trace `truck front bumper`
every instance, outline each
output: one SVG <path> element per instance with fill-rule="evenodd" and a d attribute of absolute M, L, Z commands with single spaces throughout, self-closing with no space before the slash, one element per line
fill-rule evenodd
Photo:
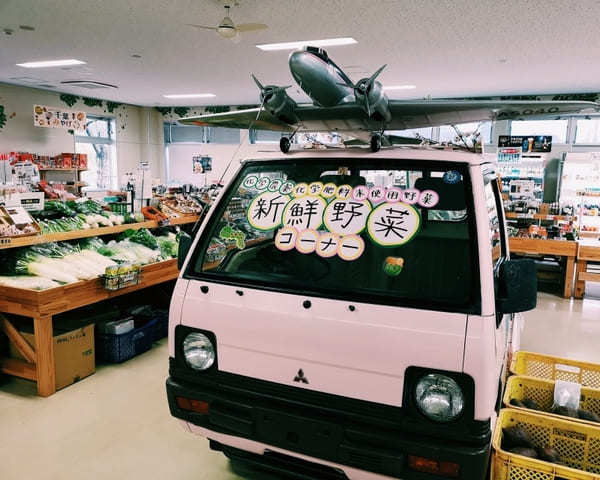
<path fill-rule="evenodd" d="M 338 478 L 367 478 L 371 479 L 398 478 L 409 480 L 438 480 L 452 478 L 475 480 L 483 480 L 487 472 L 490 449 L 490 426 L 465 441 L 444 439 L 412 431 L 400 408 L 376 405 L 364 402 L 246 378 L 224 373 L 217 381 L 195 374 L 193 381 L 170 377 L 167 381 L 167 392 L 171 415 L 188 423 L 190 430 L 213 440 L 212 446 L 232 457 L 244 457 L 249 462 L 266 466 L 277 464 L 279 469 L 294 466 L 293 457 L 305 460 L 309 470 L 316 465 L 328 466 L 330 476 L 342 469 L 345 475 Z M 413 470 L 408 463 L 411 456 L 458 464 L 455 476 L 445 476 Z M 199 413 L 182 407 L 178 397 L 206 402 L 208 406 L 205 412 Z M 370 475 L 358 475 L 361 470 Z M 293 469 L 301 469 L 297 464 Z M 254 453 L 246 455 L 243 451 Z"/>

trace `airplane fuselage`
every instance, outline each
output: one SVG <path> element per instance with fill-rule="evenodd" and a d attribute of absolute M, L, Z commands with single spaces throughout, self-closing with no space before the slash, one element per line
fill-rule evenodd
<path fill-rule="evenodd" d="M 341 104 L 355 101 L 353 89 L 347 85 L 352 83 L 346 75 L 327 55 L 324 50 L 313 47 L 307 47 L 302 50 L 293 52 L 289 58 L 289 66 L 292 75 L 300 87 L 313 101 L 317 105 L 325 107 L 331 107 Z"/>

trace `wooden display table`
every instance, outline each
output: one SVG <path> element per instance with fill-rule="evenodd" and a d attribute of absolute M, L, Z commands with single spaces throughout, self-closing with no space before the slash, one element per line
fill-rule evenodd
<path fill-rule="evenodd" d="M 596 239 L 579 239 L 579 252 L 577 258 L 577 265 L 575 281 L 575 298 L 583 298 L 585 291 L 585 281 L 600 282 L 600 273 L 593 273 L 587 272 L 587 266 L 588 262 L 596 262 L 600 263 L 600 242 Z"/>
<path fill-rule="evenodd" d="M 519 254 L 548 255 L 560 256 L 566 258 L 566 262 L 563 297 L 568 298 L 572 297 L 573 287 L 573 281 L 575 266 L 575 260 L 577 256 L 578 248 L 578 243 L 575 241 L 534 239 L 527 238 L 510 237 L 509 241 L 510 251 Z"/>
<path fill-rule="evenodd" d="M 104 288 L 100 278 L 79 282 L 41 291 L 28 290 L 6 287 L 0 288 L 0 312 L 4 312 L 33 318 L 35 346 L 31 346 L 5 317 L 0 314 L 0 326 L 17 349 L 27 361 L 11 358 L 0 359 L 0 371 L 12 375 L 36 381 L 39 396 L 48 397 L 56 392 L 55 379 L 53 328 L 52 319 L 54 315 L 109 299 L 178 278 L 177 258 L 142 267 L 142 276 L 139 284 L 115 291 L 109 291 Z"/>
<path fill-rule="evenodd" d="M 159 227 L 157 221 L 145 221 L 145 222 L 125 224 L 109 227 L 99 227 L 99 228 L 47 234 L 35 235 L 13 238 L 0 238 L 0 249 L 7 249 L 34 245 L 52 242 L 65 241 L 99 236 L 112 235 L 120 233 L 130 229 L 137 230 L 144 228 L 151 229 Z M 163 226 L 174 226 L 195 223 L 199 217 L 194 215 L 170 219 L 169 224 Z"/>

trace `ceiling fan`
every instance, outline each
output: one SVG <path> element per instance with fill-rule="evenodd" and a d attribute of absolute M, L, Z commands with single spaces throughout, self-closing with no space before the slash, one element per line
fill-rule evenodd
<path fill-rule="evenodd" d="M 226 12 L 225 16 L 221 21 L 218 26 L 210 26 L 191 24 L 186 25 L 201 29 L 217 31 L 215 32 L 223 38 L 232 40 L 236 43 L 240 41 L 240 33 L 244 33 L 258 31 L 268 29 L 267 25 L 259 23 L 245 23 L 236 25 L 230 17 L 230 8 L 229 4 L 224 6 Z"/>

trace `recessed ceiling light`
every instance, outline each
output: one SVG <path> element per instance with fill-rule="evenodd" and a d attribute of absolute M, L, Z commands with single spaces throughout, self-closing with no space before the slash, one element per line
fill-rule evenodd
<path fill-rule="evenodd" d="M 354 38 L 350 37 L 339 37 L 341 38 L 336 38 L 316 40 L 309 40 L 289 42 L 256 45 L 256 47 L 264 51 L 287 50 L 300 48 L 306 46 L 323 47 L 347 45 L 359 43 Z"/>
<path fill-rule="evenodd" d="M 196 94 L 167 94 L 163 95 L 164 98 L 175 99 L 197 98 L 211 98 L 216 96 L 215 94 L 209 93 L 200 93 Z"/>
<path fill-rule="evenodd" d="M 409 90 L 418 88 L 416 86 L 416 85 L 395 85 L 391 86 L 383 86 L 383 89 L 386 90 L 390 91 L 391 90 Z"/>
<path fill-rule="evenodd" d="M 81 65 L 86 64 L 86 62 L 74 59 L 66 59 L 64 60 L 59 60 L 39 61 L 20 63 L 15 65 L 25 68 L 38 68 L 61 67 L 68 66 Z"/>

